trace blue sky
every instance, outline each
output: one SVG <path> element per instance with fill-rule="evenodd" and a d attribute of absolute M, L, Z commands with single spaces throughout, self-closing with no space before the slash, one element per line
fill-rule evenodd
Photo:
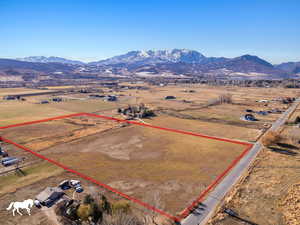
<path fill-rule="evenodd" d="M 0 0 L 0 57 L 11 58 L 37 55 L 58 56 L 86 61 L 97 60 L 135 50 L 184 48 L 196 50 L 207 56 L 217 56 L 234 57 L 244 54 L 250 54 L 257 55 L 274 63 L 285 61 L 300 61 L 300 0 L 194 0 L 113 0 L 109 1 L 99 0 Z"/>

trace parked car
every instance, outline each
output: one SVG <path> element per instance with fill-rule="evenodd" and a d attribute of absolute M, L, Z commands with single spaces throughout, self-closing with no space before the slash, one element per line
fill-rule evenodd
<path fill-rule="evenodd" d="M 0 145 L 0 157 L 1 155 L 4 159 L 4 157 L 8 157 L 8 153 L 5 151 L 4 150 Z"/>
<path fill-rule="evenodd" d="M 79 193 L 83 192 L 83 189 L 81 185 L 80 181 L 76 180 L 65 180 L 63 181 L 57 186 L 63 190 L 67 190 L 73 188 L 74 188 L 77 193 Z"/>

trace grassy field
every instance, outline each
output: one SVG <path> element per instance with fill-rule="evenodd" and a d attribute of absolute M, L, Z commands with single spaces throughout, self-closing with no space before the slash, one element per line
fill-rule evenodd
<path fill-rule="evenodd" d="M 182 85 L 174 86 L 156 87 L 150 86 L 150 90 L 125 90 L 121 93 L 127 95 L 136 96 L 138 97 L 138 101 L 163 107 L 169 107 L 165 104 L 175 104 L 175 102 L 181 102 L 184 100 L 190 101 L 193 103 L 181 103 L 181 107 L 191 107 L 196 104 L 196 106 L 206 104 L 209 100 L 220 97 L 220 95 L 227 94 L 231 95 L 234 102 L 238 103 L 249 104 L 256 103 L 257 100 L 265 99 L 270 100 L 274 99 L 278 97 L 294 96 L 300 93 L 299 91 L 290 89 L 276 88 L 253 88 L 247 87 L 243 88 L 233 87 L 215 87 L 196 84 L 194 85 Z M 177 97 L 176 100 L 168 101 L 164 100 L 164 96 L 171 95 Z M 190 90 L 196 91 L 193 93 L 187 92 Z M 176 110 L 176 107 L 171 107 Z"/>
<path fill-rule="evenodd" d="M 126 100 L 128 104 L 144 103 L 159 111 L 170 112 L 179 114 L 183 117 L 193 117 L 204 122 L 209 122 L 212 120 L 216 120 L 220 123 L 233 125 L 248 126 L 249 124 L 240 118 L 246 114 L 246 109 L 250 109 L 254 111 L 266 111 L 274 109 L 286 110 L 287 106 L 275 100 L 280 97 L 295 96 L 299 94 L 297 91 L 288 89 L 274 88 L 265 89 L 259 88 L 248 88 L 226 87 L 211 87 L 200 85 L 182 85 L 180 86 L 153 87 L 149 90 L 126 90 L 117 94 L 121 93 L 131 98 Z M 260 121 L 252 123 L 252 127 L 257 125 L 256 129 L 261 129 L 265 123 L 271 123 L 278 118 L 279 114 L 270 114 L 264 117 L 253 112 L 254 116 Z M 207 107 L 208 104 L 224 94 L 232 96 L 233 104 L 228 104 L 214 105 Z M 173 100 L 165 100 L 164 97 L 170 95 L 177 97 Z M 263 99 L 269 101 L 267 104 L 258 102 L 258 101 Z M 190 94 L 189 90 L 195 91 Z"/>
<path fill-rule="evenodd" d="M 200 121 L 201 120 L 182 119 L 170 116 L 161 115 L 163 116 L 154 117 L 153 119 L 144 120 L 148 123 L 154 125 L 170 128 L 189 131 L 213 136 L 229 138 L 230 139 L 238 139 L 248 141 L 255 141 L 256 139 L 261 133 L 258 129 L 254 129 L 245 127 L 228 125 L 228 124 Z"/>
<path fill-rule="evenodd" d="M 9 95 L 24 94 L 35 93 L 48 92 L 48 90 L 33 89 L 27 88 L 0 88 L 0 97 L 3 96 Z"/>
<path fill-rule="evenodd" d="M 106 110 L 112 110 L 117 108 L 116 104 L 99 100 L 88 100 L 84 101 L 78 100 L 71 100 L 73 101 L 59 102 L 61 103 L 40 104 L 36 104 L 29 102 L 9 101 L 0 103 L 1 110 L 0 113 L 0 126 L 2 126 L 24 122 L 42 119 L 57 116 L 75 113 L 84 112 L 92 112 Z"/>
<path fill-rule="evenodd" d="M 254 110 L 268 110 L 274 108 L 281 108 L 285 106 L 273 103 L 266 107 L 256 101 L 262 99 L 272 99 L 282 96 L 290 96 L 295 95 L 296 91 L 292 90 L 269 89 L 267 90 L 256 88 L 243 88 L 221 87 L 209 87 L 201 85 L 191 85 L 189 86 L 180 86 L 152 87 L 148 90 L 124 90 L 121 92 L 109 92 L 105 89 L 108 94 L 122 94 L 118 102 L 105 102 L 101 100 L 85 99 L 87 100 L 69 100 L 59 103 L 52 103 L 43 105 L 39 104 L 34 104 L 39 102 L 43 99 L 48 99 L 52 96 L 40 96 L 28 97 L 26 102 L 12 101 L 0 101 L 1 112 L 0 113 L 0 126 L 54 116 L 77 112 L 94 112 L 99 111 L 105 113 L 116 114 L 111 112 L 122 106 L 129 104 L 135 104 L 144 103 L 155 109 L 161 109 L 180 110 L 182 114 L 201 118 L 203 120 L 208 120 L 216 118 L 225 123 L 240 121 L 240 117 L 245 114 L 245 109 L 250 107 Z M 206 108 L 201 108 L 214 99 L 223 94 L 231 94 L 235 104 L 214 106 Z M 1 93 L 7 94 L 13 92 L 27 91 L 32 93 L 43 90 L 27 89 L 1 89 Z M 272 114 L 267 116 L 256 116 L 262 123 L 267 122 L 268 123 L 274 121 L 278 115 Z M 172 95 L 176 96 L 176 100 L 163 100 L 166 95 Z M 194 90 L 194 93 L 186 92 L 189 90 Z M 88 96 L 82 95 L 83 98 Z"/>
<path fill-rule="evenodd" d="M 0 113 L 0 126 L 4 126 L 6 125 L 13 124 L 30 121 L 46 118 L 51 117 L 62 115 L 70 113 L 71 112 L 59 109 L 57 109 L 53 108 L 47 105 L 48 106 L 37 104 L 33 104 L 25 102 L 7 102 L 3 103 L 0 103 L 1 110 Z"/>
<path fill-rule="evenodd" d="M 288 126 L 283 126 L 281 133 L 282 137 L 281 144 L 272 146 L 269 148 L 264 148 L 257 158 L 249 172 L 243 181 L 235 187 L 231 194 L 226 198 L 224 207 L 232 209 L 239 214 L 239 216 L 250 221 L 257 224 L 272 225 L 298 225 L 300 220 L 299 213 L 299 194 L 300 170 L 299 163 L 300 159 L 299 128 Z M 243 223 L 220 212 L 218 212 L 208 225 L 236 225 Z M 291 116 L 294 117 L 299 113 L 298 110 Z"/>
<path fill-rule="evenodd" d="M 167 210 L 174 214 L 180 211 L 192 201 L 219 174 L 240 154 L 245 147 L 229 143 L 222 142 L 191 136 L 137 126 L 119 127 L 112 127 L 105 119 L 103 123 L 97 123 L 96 127 L 106 126 L 102 129 L 83 137 L 78 136 L 74 139 L 70 139 L 65 143 L 61 141 L 57 142 L 58 137 L 73 137 L 74 124 L 61 126 L 63 121 L 49 122 L 45 125 L 30 125 L 36 128 L 14 128 L 4 136 L 17 135 L 18 141 L 27 142 L 27 146 L 45 156 L 58 161 L 76 170 L 143 200 L 153 189 L 159 190 Z M 33 144 L 34 140 L 30 136 L 39 139 L 39 144 Z M 51 136 L 51 131 L 54 131 L 57 126 L 57 134 Z M 48 131 L 47 135 L 41 134 L 43 129 Z M 91 129 L 90 125 L 84 129 Z M 22 133 L 27 133 L 23 138 Z"/>
<path fill-rule="evenodd" d="M 297 225 L 299 221 L 299 207 L 297 210 L 297 201 L 299 201 L 299 195 L 296 194 L 291 196 L 289 195 L 289 191 L 294 185 L 300 181 L 299 172 L 299 156 L 291 156 L 270 151 L 266 149 L 259 156 L 250 174 L 242 184 L 236 187 L 234 195 L 228 197 L 228 203 L 224 206 L 235 210 L 241 217 L 258 224 L 271 225 Z M 213 221 L 208 225 L 237 225 L 242 223 L 221 213 L 215 217 Z M 295 199 L 295 201 L 290 200 L 286 203 L 285 199 Z M 295 152 L 299 152 L 299 150 L 292 150 Z"/>
<path fill-rule="evenodd" d="M 242 146 L 195 137 L 182 135 L 149 128 L 134 126 L 121 126 L 112 122 L 82 118 L 75 118 L 53 122 L 9 129 L 0 132 L 3 136 L 22 144 L 50 158 L 54 159 L 117 189 L 152 204 L 148 197 L 155 191 L 159 191 L 161 198 L 161 208 L 175 214 L 180 211 L 197 197 L 201 191 L 237 157 L 242 151 Z M 132 105 L 143 103 L 157 111 L 157 116 L 151 119 L 144 119 L 150 124 L 226 138 L 254 141 L 261 134 L 262 124 L 271 123 L 280 115 L 259 116 L 255 115 L 261 121 L 252 123 L 243 122 L 240 118 L 248 108 L 258 111 L 276 108 L 282 109 L 287 106 L 277 102 L 270 103 L 266 106 L 256 101 L 263 99 L 273 100 L 279 97 L 298 95 L 297 91 L 290 89 L 266 88 L 211 87 L 203 85 L 179 85 L 166 87 L 148 86 L 151 90 L 129 90 L 115 91 L 104 88 L 105 94 L 121 94 L 118 102 L 105 102 L 101 100 L 89 99 L 87 94 L 66 94 L 67 98 L 78 97 L 86 100 L 66 100 L 62 102 L 42 105 L 37 103 L 44 99 L 51 99 L 51 95 L 27 97 L 25 101 L 8 101 L 0 100 L 0 126 L 80 112 L 97 112 L 102 115 L 113 116 L 118 116 L 116 109 L 121 106 Z M 4 205 L 17 198 L 21 200 L 32 197 L 47 186 L 56 184 L 71 175 L 50 164 L 39 162 L 25 170 L 28 174 L 25 178 L 11 175 L 0 178 L 0 203 Z M 234 104 L 227 104 L 205 107 L 212 100 L 224 94 L 231 94 Z M 30 93 L 43 91 L 42 90 L 22 89 L 0 89 L 0 96 L 18 93 Z M 264 182 L 271 176 L 281 175 L 284 183 L 286 178 L 283 173 L 278 173 L 274 170 L 271 175 L 263 170 L 253 180 Z M 259 192 L 263 192 L 266 187 L 260 188 L 253 183 L 248 183 L 254 187 L 253 192 L 259 198 Z M 276 153 L 271 152 L 272 155 L 263 156 L 262 160 L 274 157 L 274 161 L 281 162 Z M 166 112 L 175 112 L 191 118 L 183 118 L 167 114 Z M 176 100 L 164 100 L 167 95 L 176 95 Z M 96 190 L 90 183 L 82 180 L 89 189 Z M 38 220 L 34 222 L 24 220 L 24 224 L 38 224 Z M 8 216 L 7 211 L 0 211 L 0 216 Z M 249 215 L 255 215 L 256 211 L 251 207 Z M 50 87 L 50 89 L 62 89 L 70 87 Z M 12 153 L 17 155 L 22 154 L 12 149 Z M 257 208 L 262 210 L 264 200 Z M 248 208 L 255 203 L 249 201 L 249 205 L 245 203 Z M 261 220 L 262 224 L 271 224 Z M 290 133 L 287 128 L 283 133 Z M 43 224 L 52 225 L 50 221 Z M 234 224 L 229 221 L 223 224 Z M 34 160 L 31 155 L 28 160 Z M 278 221 L 275 216 L 272 221 Z M 272 181 L 273 187 L 277 183 Z M 196 91 L 191 94 L 189 90 Z M 240 204 L 238 208 L 246 205 Z M 248 214 L 247 210 L 241 212 Z M 10 224 L 15 224 L 13 219 Z"/>
<path fill-rule="evenodd" d="M 26 175 L 27 176 L 21 177 L 15 174 L 5 175 L 7 176 L 2 176 L 0 180 L 0 197 L 4 194 L 12 192 L 16 192 L 19 188 L 38 182 L 52 176 L 56 176 L 64 172 L 63 169 L 60 168 L 54 165 L 47 162 L 40 162 L 35 165 L 31 166 L 28 168 L 23 169 L 23 170 Z"/>

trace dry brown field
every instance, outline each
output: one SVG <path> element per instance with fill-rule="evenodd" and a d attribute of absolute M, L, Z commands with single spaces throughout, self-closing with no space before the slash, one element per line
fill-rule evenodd
<path fill-rule="evenodd" d="M 154 189 L 160 193 L 165 210 L 173 214 L 178 213 L 191 203 L 215 178 L 229 166 L 231 162 L 241 154 L 245 146 L 198 137 L 170 132 L 136 125 L 121 126 L 117 123 L 108 120 L 80 118 L 69 119 L 6 129 L 2 132 L 3 136 L 27 147 L 49 158 L 68 166 L 72 169 L 76 170 L 138 199 L 146 199 Z"/>
<path fill-rule="evenodd" d="M 111 121 L 88 118 L 73 118 L 22 127 L 11 128 L 6 130 L 0 130 L 0 134 L 32 149 L 48 157 L 56 160 L 128 194 L 150 203 L 149 197 L 154 189 L 161 193 L 161 208 L 171 213 L 175 214 L 183 209 L 222 171 L 242 152 L 243 147 L 238 145 L 163 131 L 150 128 L 130 125 L 124 127 Z M 103 88 L 106 94 L 116 94 L 119 100 L 115 102 L 106 102 L 101 99 L 89 99 L 87 94 L 66 94 L 63 102 L 58 103 L 38 104 L 41 100 L 52 99 L 52 95 L 27 97 L 25 101 L 8 101 L 0 100 L 0 127 L 13 124 L 80 112 L 91 112 L 104 115 L 122 118 L 117 112 L 117 108 L 141 103 L 145 104 L 154 110 L 157 116 L 149 119 L 143 119 L 148 124 L 220 137 L 253 142 L 264 132 L 265 128 L 277 119 L 281 114 L 270 114 L 266 116 L 254 115 L 260 121 L 250 122 L 241 120 L 241 116 L 246 114 L 245 109 L 251 109 L 257 111 L 277 108 L 283 110 L 289 107 L 275 100 L 280 97 L 299 95 L 297 91 L 291 89 L 267 88 L 212 87 L 201 85 L 179 85 L 162 87 L 148 86 L 151 90 L 126 90 L 116 91 Z M 29 174 L 25 177 L 19 177 L 13 174 L 0 177 L 0 205 L 6 205 L 11 200 L 31 198 L 47 186 L 52 185 L 67 177 L 79 178 L 53 165 L 37 159 L 31 155 L 13 147 L 8 146 L 12 154 L 18 156 L 24 156 L 29 163 L 38 160 L 35 164 L 24 168 Z M 233 104 L 225 104 L 208 106 L 208 103 L 224 94 L 232 95 Z M 27 217 L 22 224 L 39 224 L 37 220 L 45 221 L 40 224 L 49 225 L 53 223 L 45 218 L 43 213 L 35 210 L 37 217 L 31 220 Z M 100 189 L 89 182 L 82 180 L 88 191 L 92 193 Z M 14 90 L 1 90 L 1 95 L 29 90 Z M 0 219 L 0 224 L 16 224 L 16 218 L 11 218 L 8 222 Z M 274 163 L 282 154 L 271 152 Z M 0 215 L 2 219 L 9 214 L 6 210 L 1 210 Z M 167 95 L 177 96 L 175 100 L 164 100 Z M 262 170 L 259 175 L 262 181 L 267 179 Z M 267 105 L 256 101 L 266 99 L 270 101 Z M 186 92 L 193 89 L 194 93 Z M 284 132 L 289 132 L 287 127 Z"/>
<path fill-rule="evenodd" d="M 209 225 L 233 225 L 244 224 L 243 222 L 228 216 L 221 211 L 225 208 L 229 208 L 238 213 L 240 217 L 257 224 L 272 225 L 298 225 L 300 220 L 299 208 L 300 194 L 299 190 L 300 178 L 300 145 L 299 141 L 300 133 L 299 127 L 289 124 L 282 127 L 280 133 L 283 139 L 280 141 L 282 144 L 268 148 L 264 148 L 257 158 L 253 165 L 249 170 L 244 179 L 239 183 L 225 200 L 225 204 L 210 222 Z M 291 116 L 289 122 L 294 121 L 295 116 L 299 115 L 299 107 Z"/>

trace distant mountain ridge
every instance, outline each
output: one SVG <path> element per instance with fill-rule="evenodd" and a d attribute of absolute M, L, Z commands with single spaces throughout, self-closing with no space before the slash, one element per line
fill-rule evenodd
<path fill-rule="evenodd" d="M 30 62 L 24 61 L 9 59 L 0 59 L 0 70 L 9 70 L 13 69 L 22 70 L 30 70 L 42 72 L 46 72 L 63 71 L 69 71 L 75 68 L 74 65 L 72 65 L 68 64 L 68 65 L 60 63 L 50 63 Z"/>
<path fill-rule="evenodd" d="M 52 56 L 48 57 L 42 56 L 28 56 L 30 57 L 18 58 L 16 60 L 29 62 L 42 63 L 55 63 L 70 64 L 79 65 L 83 65 L 86 64 L 82 62 L 77 60 L 71 60 L 59 57 Z"/>
<path fill-rule="evenodd" d="M 57 57 L 32 56 L 23 58 L 17 60 L 5 59 L 0 59 L 0 73 L 9 75 L 30 70 L 39 74 L 44 73 L 48 73 L 61 72 L 83 76 L 93 74 L 106 75 L 141 76 L 158 76 L 167 74 L 201 77 L 210 77 L 226 79 L 266 79 L 273 78 L 277 79 L 284 78 L 292 78 L 300 75 L 300 62 L 290 62 L 277 65 L 273 65 L 265 60 L 253 55 L 243 55 L 235 58 L 215 57 L 207 57 L 195 50 L 181 49 L 174 49 L 170 50 L 159 50 L 137 51 L 131 51 L 125 54 L 112 57 L 107 59 L 89 63 Z"/>
<path fill-rule="evenodd" d="M 131 51 L 125 54 L 117 56 L 103 60 L 98 61 L 89 63 L 89 64 L 94 65 L 106 65 L 124 63 L 134 63 L 147 64 L 164 63 L 171 62 L 175 63 L 179 62 L 192 63 L 201 63 L 206 57 L 197 51 L 184 49 L 174 49 L 170 50 L 159 50 L 153 51 L 155 50 L 141 51 Z"/>
<path fill-rule="evenodd" d="M 275 64 L 276 68 L 277 68 L 287 72 L 294 73 L 299 73 L 300 71 L 300 62 L 285 62 L 287 63 L 283 63 L 276 65 Z"/>
<path fill-rule="evenodd" d="M 184 49 L 172 49 L 174 50 L 140 51 L 132 51 L 125 54 L 96 62 L 89 63 L 89 65 L 104 66 L 108 66 L 126 69 L 129 73 L 145 72 L 157 74 L 162 73 L 189 74 L 192 75 L 208 74 L 214 76 L 214 74 L 221 75 L 226 75 L 234 73 L 253 73 L 265 75 L 271 74 L 280 75 L 278 74 L 286 75 L 286 72 L 276 68 L 270 63 L 256 56 L 249 55 L 245 55 L 233 58 L 217 57 L 206 57 L 197 51 Z"/>

